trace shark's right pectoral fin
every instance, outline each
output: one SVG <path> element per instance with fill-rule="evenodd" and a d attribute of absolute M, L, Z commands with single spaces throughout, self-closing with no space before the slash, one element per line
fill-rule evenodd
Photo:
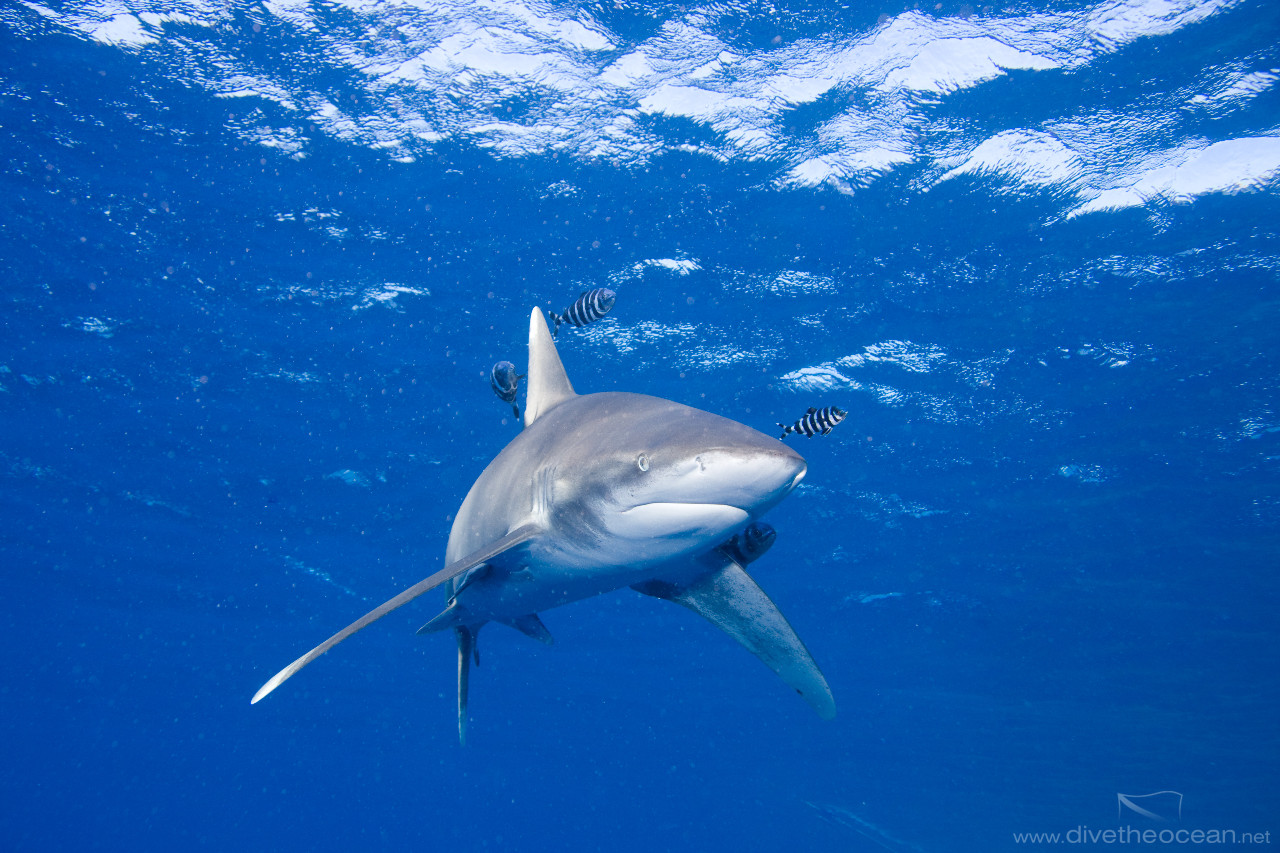
<path fill-rule="evenodd" d="M 775 604 L 736 561 L 728 559 L 724 567 L 706 574 L 689 584 L 675 584 L 662 581 L 651 581 L 633 586 L 638 592 L 675 602 L 699 614 L 724 631 L 759 658 L 805 699 L 824 720 L 835 717 L 835 702 L 825 678 L 807 649 Z"/>
<path fill-rule="evenodd" d="M 298 671 L 343 640 L 398 608 L 427 592 L 464 573 L 533 538 L 543 531 L 535 524 L 527 524 L 519 527 L 498 540 L 454 562 L 423 580 L 366 614 L 299 658 L 279 672 L 260 688 L 251 700 L 251 704 L 255 704 Z"/>

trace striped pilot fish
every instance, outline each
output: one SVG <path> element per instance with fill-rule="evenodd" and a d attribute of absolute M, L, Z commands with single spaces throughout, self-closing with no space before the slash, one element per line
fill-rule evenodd
<path fill-rule="evenodd" d="M 837 407 L 825 407 L 821 409 L 810 407 L 804 416 L 800 417 L 791 427 L 778 422 L 778 426 L 783 428 L 783 432 L 779 439 L 785 439 L 787 435 L 793 432 L 810 437 L 818 433 L 825 435 L 829 434 L 835 425 L 842 421 L 847 413 Z"/>
<path fill-rule="evenodd" d="M 515 366 L 511 362 L 503 360 L 496 363 L 491 370 L 491 386 L 495 394 L 505 402 L 511 404 L 515 418 L 520 419 L 520 411 L 518 406 L 515 402 L 517 394 L 519 380 L 525 376 L 517 374 Z"/>
<path fill-rule="evenodd" d="M 560 323 L 568 323 L 576 327 L 581 327 L 604 317 L 614 306 L 616 298 L 615 292 L 607 288 L 597 288 L 582 293 L 562 314 L 549 313 L 554 325 L 552 330 L 553 338 L 557 336 Z"/>

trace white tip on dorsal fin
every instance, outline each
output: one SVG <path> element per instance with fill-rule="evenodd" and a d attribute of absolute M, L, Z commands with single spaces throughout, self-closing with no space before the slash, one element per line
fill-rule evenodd
<path fill-rule="evenodd" d="M 529 366 L 523 422 L 525 427 L 529 426 L 539 417 L 565 400 L 576 396 L 567 376 L 552 339 L 542 309 L 535 307 L 531 313 L 529 335 Z"/>

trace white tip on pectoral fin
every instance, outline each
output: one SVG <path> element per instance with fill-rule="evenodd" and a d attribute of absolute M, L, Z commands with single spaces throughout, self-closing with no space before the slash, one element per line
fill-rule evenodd
<path fill-rule="evenodd" d="M 632 587 L 645 594 L 673 601 L 699 614 L 727 633 L 759 658 L 805 699 L 823 719 L 832 719 L 836 712 L 835 702 L 825 678 L 806 647 L 773 602 L 737 562 L 728 560 L 723 568 L 707 573 L 688 585 L 679 585 L 658 581 L 639 584 Z"/>
<path fill-rule="evenodd" d="M 296 660 L 279 672 L 258 690 L 251 700 L 251 704 L 255 704 L 304 667 L 343 640 L 398 608 L 455 577 L 538 535 L 542 530 L 536 525 L 528 524 L 520 527 L 498 540 L 449 565 L 369 612 Z"/>

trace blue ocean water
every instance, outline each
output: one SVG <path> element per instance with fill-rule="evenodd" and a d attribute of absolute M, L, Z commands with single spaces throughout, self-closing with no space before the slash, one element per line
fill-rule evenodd
<path fill-rule="evenodd" d="M 370 0 L 25 0 L 0 7 L 0 260 L 0 477 L 5 751 L 0 804 L 5 849 L 1006 850 L 1107 844 L 1096 831 L 1195 831 L 1280 834 L 1280 579 L 1280 17 L 1268 0 L 1118 0 L 992 4 L 377 2 Z M 560 334 L 560 354 L 578 391 L 628 390 L 668 397 L 770 431 L 817 405 L 851 413 L 828 437 L 789 439 L 810 464 L 804 484 L 769 515 L 779 543 L 751 569 L 808 644 L 832 684 L 840 714 L 825 723 L 734 642 L 686 611 L 626 590 L 542 614 L 557 643 L 548 649 L 500 626 L 486 631 L 472 684 L 469 744 L 456 743 L 452 638 L 413 634 L 440 606 L 430 594 L 346 642 L 256 706 L 248 698 L 273 672 L 345 624 L 440 567 L 452 516 L 477 474 L 520 429 L 487 384 L 495 360 L 524 364 L 528 309 L 558 309 L 598 285 L 619 295 L 605 320 Z"/>

